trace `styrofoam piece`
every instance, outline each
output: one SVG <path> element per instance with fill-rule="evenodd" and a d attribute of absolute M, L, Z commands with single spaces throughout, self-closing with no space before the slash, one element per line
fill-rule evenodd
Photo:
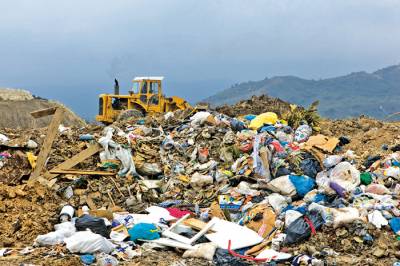
<path fill-rule="evenodd" d="M 152 240 L 143 240 L 146 242 L 154 243 L 165 246 L 178 248 L 183 249 L 195 249 L 195 247 L 178 241 L 167 238 L 158 238 L 160 239 Z"/>
<path fill-rule="evenodd" d="M 219 248 L 228 249 L 228 241 L 231 240 L 231 249 L 233 250 L 255 245 L 260 243 L 264 240 L 256 232 L 244 226 L 241 226 L 237 224 L 217 218 L 213 218 L 214 222 L 212 229 L 216 232 L 204 235 L 212 242 L 216 244 Z"/>

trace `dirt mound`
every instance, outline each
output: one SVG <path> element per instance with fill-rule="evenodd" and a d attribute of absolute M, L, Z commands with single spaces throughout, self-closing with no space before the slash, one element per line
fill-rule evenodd
<path fill-rule="evenodd" d="M 52 230 L 53 224 L 57 221 L 58 215 L 57 211 L 59 206 L 56 202 L 61 201 L 51 191 L 47 190 L 44 186 L 38 185 L 32 188 L 26 187 L 26 185 L 14 186 L 8 186 L 0 183 L 0 217 L 1 221 L 0 226 L 2 233 L 0 237 L 0 246 L 5 247 L 15 246 L 16 247 L 22 247 L 27 245 L 31 245 L 38 233 L 45 233 Z"/>
<path fill-rule="evenodd" d="M 391 148 L 400 143 L 400 122 L 386 122 L 366 117 L 359 117 L 359 118 L 336 120 L 323 120 L 320 125 L 322 134 L 329 136 L 346 136 L 350 138 L 350 143 L 343 148 L 352 150 L 364 161 L 369 155 L 383 155 L 391 153 L 390 147 Z M 390 149 L 382 149 L 385 145 Z"/>
<path fill-rule="evenodd" d="M 280 116 L 290 111 L 290 103 L 284 101 L 278 98 L 271 97 L 266 95 L 259 96 L 252 96 L 252 98 L 247 100 L 243 100 L 233 105 L 225 105 L 216 107 L 216 111 L 227 115 L 232 117 L 249 114 L 256 114 L 254 115 L 260 114 L 264 112 L 274 112 Z"/>
<path fill-rule="evenodd" d="M 57 106 L 63 107 L 66 111 L 64 114 L 63 124 L 67 126 L 83 126 L 85 123 L 83 119 L 78 116 L 69 109 L 61 104 L 57 102 L 44 99 L 34 98 L 28 91 L 13 89 L 0 89 L 0 111 L 1 115 L 0 124 L 0 128 L 19 128 L 24 129 L 46 127 L 50 123 L 51 117 L 45 117 L 38 119 L 34 119 L 30 114 L 30 112 Z"/>

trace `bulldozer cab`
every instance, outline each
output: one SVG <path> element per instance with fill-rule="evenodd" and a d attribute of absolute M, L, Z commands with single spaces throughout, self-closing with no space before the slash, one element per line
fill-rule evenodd
<path fill-rule="evenodd" d="M 133 81 L 133 86 L 130 92 L 130 96 L 135 96 L 143 105 L 147 106 L 147 112 L 159 112 L 160 108 L 161 101 L 162 95 L 162 89 L 161 82 L 163 79 L 163 77 L 136 77 Z"/>

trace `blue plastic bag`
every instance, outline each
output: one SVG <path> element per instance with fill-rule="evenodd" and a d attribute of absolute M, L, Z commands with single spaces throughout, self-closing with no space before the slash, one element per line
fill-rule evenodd
<path fill-rule="evenodd" d="M 135 241 L 139 239 L 148 240 L 152 240 L 159 239 L 160 237 L 160 230 L 154 224 L 146 223 L 140 223 L 135 225 L 130 229 L 128 231 L 130 238 L 131 241 Z"/>
<path fill-rule="evenodd" d="M 391 228 L 394 232 L 396 234 L 400 233 L 400 218 L 396 217 L 391 219 L 390 218 L 389 224 Z"/>
<path fill-rule="evenodd" d="M 303 197 L 310 191 L 315 187 L 315 180 L 307 176 L 301 176 L 293 175 L 289 175 L 289 180 L 292 182 L 296 189 L 298 195 L 302 197 Z"/>
<path fill-rule="evenodd" d="M 84 254 L 86 255 L 81 255 L 80 258 L 83 264 L 85 265 L 89 265 L 95 262 L 96 259 L 94 255 L 90 254 Z"/>
<path fill-rule="evenodd" d="M 250 114 L 243 117 L 245 118 L 245 119 L 249 121 L 253 120 L 256 116 L 257 115 Z"/>

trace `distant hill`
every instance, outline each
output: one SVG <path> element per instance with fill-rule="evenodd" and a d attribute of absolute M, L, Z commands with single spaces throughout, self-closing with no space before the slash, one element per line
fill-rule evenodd
<path fill-rule="evenodd" d="M 30 114 L 30 112 L 57 106 L 65 108 L 64 118 L 62 122 L 65 126 L 81 126 L 85 125 L 85 121 L 72 112 L 72 111 L 62 104 L 57 102 L 45 99 L 32 95 L 29 91 L 18 89 L 0 88 L 0 111 L 1 115 L 0 120 L 0 128 L 18 128 L 22 129 L 33 128 L 47 127 L 51 120 L 52 116 L 43 117 L 35 120 Z"/>
<path fill-rule="evenodd" d="M 308 80 L 293 76 L 279 76 L 257 81 L 253 81 L 237 84 L 214 95 L 209 97 L 204 100 L 214 106 L 225 104 L 231 104 L 241 100 L 249 98 L 253 95 L 258 95 L 267 94 L 299 105 L 306 106 L 316 100 L 320 100 L 319 112 L 324 116 L 332 118 L 340 118 L 363 115 L 362 114 L 378 118 L 384 118 L 388 115 L 396 112 L 400 112 L 400 65 L 395 65 L 378 70 L 372 73 L 362 72 L 357 72 L 338 77 L 318 80 Z"/>

